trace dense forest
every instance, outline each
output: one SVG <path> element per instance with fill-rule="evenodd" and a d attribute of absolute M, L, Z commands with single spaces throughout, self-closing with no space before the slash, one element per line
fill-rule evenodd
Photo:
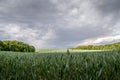
<path fill-rule="evenodd" d="M 0 51 L 10 51 L 23 52 L 35 52 L 35 47 L 26 43 L 20 41 L 12 40 L 14 41 L 7 40 L 3 40 L 5 41 L 0 41 Z"/>
<path fill-rule="evenodd" d="M 101 45 L 92 45 L 82 46 L 78 46 L 74 48 L 71 49 L 75 49 L 86 50 L 120 50 L 120 42 L 116 43 L 109 44 Z"/>

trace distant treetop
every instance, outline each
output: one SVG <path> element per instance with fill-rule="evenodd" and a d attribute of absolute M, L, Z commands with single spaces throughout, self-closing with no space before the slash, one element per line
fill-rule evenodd
<path fill-rule="evenodd" d="M 23 52 L 35 52 L 35 47 L 26 43 L 20 41 L 12 40 L 3 40 L 5 41 L 0 41 L 0 51 L 10 51 Z"/>
<path fill-rule="evenodd" d="M 120 50 L 120 42 L 117 43 L 110 44 L 102 45 L 92 45 L 82 46 L 78 46 L 74 48 L 71 49 L 75 49 L 88 50 Z"/>

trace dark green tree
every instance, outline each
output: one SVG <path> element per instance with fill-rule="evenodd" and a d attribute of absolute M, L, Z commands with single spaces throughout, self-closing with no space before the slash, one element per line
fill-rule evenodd
<path fill-rule="evenodd" d="M 4 46 L 5 46 L 3 42 L 1 40 L 0 42 L 0 51 L 3 51 L 4 50 Z"/>
<path fill-rule="evenodd" d="M 10 41 L 11 40 L 6 40 L 4 41 L 0 41 L 0 50 L 3 51 L 10 51 L 23 52 L 35 52 L 35 47 L 26 43 L 19 41 L 14 40 Z"/>

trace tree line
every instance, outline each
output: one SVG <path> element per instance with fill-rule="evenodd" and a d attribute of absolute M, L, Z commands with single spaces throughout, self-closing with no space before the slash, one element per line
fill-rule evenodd
<path fill-rule="evenodd" d="M 20 41 L 12 40 L 13 41 L 9 40 L 7 40 L 1 41 L 0 39 L 0 51 L 10 51 L 23 52 L 35 52 L 35 47 L 26 43 Z"/>
<path fill-rule="evenodd" d="M 120 50 L 120 42 L 117 43 L 110 44 L 102 45 L 92 45 L 82 46 L 78 46 L 74 48 L 71 49 L 75 49 L 88 50 Z"/>

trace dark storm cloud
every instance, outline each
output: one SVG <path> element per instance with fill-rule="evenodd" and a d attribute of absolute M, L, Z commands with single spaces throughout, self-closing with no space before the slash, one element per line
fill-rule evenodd
<path fill-rule="evenodd" d="M 112 1 L 106 0 L 94 0 L 90 1 L 94 4 L 91 5 L 94 5 L 95 10 L 93 14 L 91 16 L 93 15 L 94 17 L 94 14 L 99 13 L 99 14 L 98 22 L 100 22 L 102 23 L 98 23 L 96 26 L 92 25 L 97 23 L 95 21 L 93 24 L 89 25 L 87 23 L 87 18 L 86 21 L 87 26 L 82 25 L 80 28 L 78 27 L 77 28 L 74 26 L 72 26 L 76 28 L 70 29 L 68 28 L 69 29 L 61 28 L 63 29 L 58 29 L 58 31 L 56 31 L 56 33 L 58 36 L 56 41 L 54 41 L 54 43 L 59 45 L 60 46 L 70 44 L 76 42 L 76 43 L 82 41 L 87 40 L 85 39 L 90 39 L 94 38 L 93 39 L 105 36 L 109 36 L 113 34 L 114 32 L 115 27 L 116 27 L 115 25 L 119 22 L 120 14 L 120 1 L 118 0 L 110 0 Z M 74 18 L 68 18 L 69 20 L 72 19 L 70 23 L 76 24 L 74 22 Z M 79 15 L 76 15 L 78 22 L 79 20 Z M 78 6 L 80 5 L 75 5 L 73 6 L 72 4 L 72 9 L 75 6 L 79 7 Z M 66 9 L 66 12 L 70 10 L 70 9 Z M 80 0 L 74 0 L 76 1 L 80 2 Z M 67 3 L 68 5 L 71 5 L 71 3 Z M 64 25 L 65 27 L 67 26 L 71 26 L 69 25 Z M 58 3 L 58 5 L 61 4 L 63 3 Z M 63 6 L 67 8 L 64 4 Z M 67 15 L 69 14 L 65 15 L 65 16 L 69 16 Z M 104 42 L 102 43 L 106 43 L 108 42 Z M 71 6 L 67 7 L 69 8 Z M 88 7 L 90 6 L 85 6 Z M 89 15 L 89 10 L 88 13 Z M 60 10 L 62 10 L 61 8 Z M 85 14 L 84 16 L 86 16 Z M 76 25 L 78 26 L 80 25 Z M 117 27 L 119 27 L 118 25 Z M 87 0 L 86 1 L 87 3 Z M 97 19 L 96 20 L 97 22 Z M 119 31 L 119 28 L 118 29 Z"/>
<path fill-rule="evenodd" d="M 4 0 L 0 1 L 0 17 L 5 21 L 10 22 L 8 21 L 13 22 L 11 21 L 16 22 L 18 21 L 19 23 L 20 21 L 23 22 L 21 21 L 26 22 L 36 22 L 34 21 L 39 22 L 37 21 L 46 22 L 50 22 L 50 20 L 56 17 L 56 15 L 55 15 L 57 11 L 56 11 L 54 7 L 49 1 L 50 0 L 33 0 L 35 1 L 31 0 L 10 0 L 12 1 L 8 0 L 5 0 L 3 1 Z"/>
<path fill-rule="evenodd" d="M 55 45 L 59 45 L 61 48 L 63 45 L 67 47 L 69 45 L 67 44 L 71 44 L 74 43 L 72 44 L 76 43 L 76 44 L 81 41 L 83 41 L 87 39 L 96 38 L 102 37 L 103 35 L 106 36 L 110 34 L 112 34 L 110 33 L 114 31 L 113 30 L 106 28 L 108 27 L 104 28 L 100 26 L 96 28 L 91 26 L 85 26 L 83 27 L 75 29 L 77 28 L 68 29 L 70 28 L 64 29 L 66 28 L 58 29 L 57 29 L 55 34 L 57 35 L 57 39 L 55 41 L 51 42 L 51 43 Z M 74 45 L 69 46 L 71 47 Z"/>
<path fill-rule="evenodd" d="M 120 13 L 120 1 L 118 0 L 0 0 L 0 39 L 15 39 L 24 41 L 34 45 L 38 48 L 60 47 L 71 47 L 83 42 L 87 40 L 98 39 L 97 43 L 102 41 L 101 39 L 106 40 L 106 38 L 102 38 L 102 37 L 115 35 L 115 31 L 117 35 L 120 35 L 119 29 Z M 120 40 L 118 36 L 113 38 Z M 99 38 L 100 38 L 101 41 L 99 41 Z M 108 38 L 109 39 L 113 37 Z"/>
<path fill-rule="evenodd" d="M 99 11 L 102 16 L 103 17 L 108 16 L 112 16 L 112 18 L 113 22 L 117 23 L 120 17 L 120 0 L 94 0 L 96 1 L 92 4 L 95 4 L 96 9 Z"/>
<path fill-rule="evenodd" d="M 120 0 L 95 0 L 95 5 L 97 6 L 98 10 L 102 11 L 103 14 L 107 13 L 108 14 L 112 14 L 119 13 L 120 15 Z"/>

